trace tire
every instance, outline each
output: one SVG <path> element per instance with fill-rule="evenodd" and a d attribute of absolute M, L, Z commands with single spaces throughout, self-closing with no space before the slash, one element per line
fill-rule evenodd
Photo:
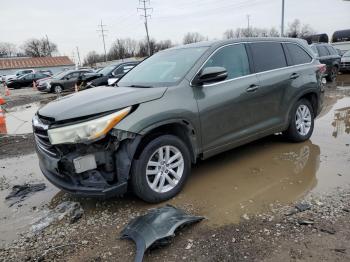
<path fill-rule="evenodd" d="M 60 94 L 64 91 L 63 90 L 62 86 L 58 85 L 56 85 L 52 87 L 51 90 L 52 93 Z"/>
<path fill-rule="evenodd" d="M 326 81 L 333 82 L 335 81 L 338 74 L 338 67 L 334 66 L 333 66 L 330 73 L 329 72 L 329 76 L 328 74 L 326 78 L 328 80 Z"/>
<path fill-rule="evenodd" d="M 184 142 L 176 136 L 170 135 L 163 135 L 153 139 L 143 148 L 138 160 L 133 161 L 131 173 L 131 183 L 133 191 L 138 197 L 147 202 L 152 203 L 158 203 L 170 199 L 179 193 L 183 187 L 190 173 L 191 165 L 191 160 L 188 148 Z M 160 164 L 162 159 L 166 160 L 166 154 L 167 146 L 169 151 L 168 158 L 172 162 Z M 168 171 L 171 165 L 178 165 L 172 169 L 172 172 Z M 163 159 L 160 155 L 160 149 L 163 153 Z M 162 181 L 164 186 L 162 188 L 161 186 Z M 147 176 L 146 171 L 150 172 Z M 168 182 L 172 180 L 172 184 Z M 181 159 L 184 162 L 181 164 Z M 153 188 L 151 187 L 153 183 Z"/>
<path fill-rule="evenodd" d="M 301 99 L 294 105 L 292 110 L 291 112 L 290 121 L 288 129 L 284 132 L 285 137 L 291 141 L 296 142 L 302 142 L 308 140 L 311 136 L 313 132 L 314 126 L 314 112 L 311 103 L 306 99 Z M 302 112 L 306 112 L 301 126 L 297 124 L 301 112 L 297 110 L 301 110 L 305 108 L 308 110 L 308 115 L 306 110 Z"/>

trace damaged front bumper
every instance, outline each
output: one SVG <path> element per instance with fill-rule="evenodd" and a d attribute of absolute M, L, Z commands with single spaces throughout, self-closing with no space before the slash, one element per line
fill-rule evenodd
<path fill-rule="evenodd" d="M 33 126 L 37 154 L 39 159 L 39 166 L 45 177 L 54 185 L 63 190 L 75 195 L 89 197 L 110 197 L 123 195 L 127 191 L 127 187 L 131 165 L 135 153 L 138 145 L 141 139 L 140 135 L 130 133 L 114 129 L 104 138 L 89 144 L 75 144 L 51 145 L 50 141 L 47 135 L 47 130 L 40 126 Z"/>

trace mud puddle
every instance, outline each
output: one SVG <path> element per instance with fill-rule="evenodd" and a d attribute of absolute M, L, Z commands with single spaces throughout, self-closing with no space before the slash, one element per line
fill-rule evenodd
<path fill-rule="evenodd" d="M 17 238 L 19 233 L 23 232 L 29 229 L 32 223 L 42 216 L 47 209 L 47 205 L 52 198 L 60 191 L 57 189 L 44 179 L 40 171 L 38 164 L 38 160 L 35 154 L 31 154 L 17 158 L 1 159 L 0 162 L 0 247 L 6 243 Z M 5 198 L 9 193 L 13 185 L 28 183 L 39 183 L 44 182 L 47 186 L 44 191 L 40 191 L 29 196 L 22 201 L 11 206 L 13 202 L 5 200 Z"/>
<path fill-rule="evenodd" d="M 15 107 L 5 111 L 5 125 L 4 127 L 0 129 L 1 134 L 7 134 L 14 135 L 30 133 L 32 132 L 32 125 L 31 121 L 37 110 L 43 105 L 39 102 L 35 103 L 33 103 Z"/>

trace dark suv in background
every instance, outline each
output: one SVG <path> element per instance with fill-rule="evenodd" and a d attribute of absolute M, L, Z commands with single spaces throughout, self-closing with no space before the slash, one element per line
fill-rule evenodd
<path fill-rule="evenodd" d="M 97 72 L 93 72 L 85 74 L 79 79 L 78 84 L 82 87 L 89 88 L 98 86 L 107 85 L 108 83 L 108 79 L 115 78 L 119 79 L 139 63 L 139 62 L 134 61 L 136 62 L 126 62 L 113 64 L 105 67 Z"/>
<path fill-rule="evenodd" d="M 309 47 L 303 40 L 284 38 L 248 38 L 244 39 L 197 43 L 173 48 L 156 53 L 138 65 L 120 80 L 117 87 L 96 87 L 50 103 L 40 109 L 33 119 L 33 127 L 40 167 L 47 179 L 60 188 L 74 194 L 89 196 L 113 196 L 123 194 L 130 188 L 142 199 L 149 202 L 161 202 L 174 196 L 182 189 L 191 171 L 191 165 L 199 159 L 204 159 L 274 133 L 282 132 L 290 141 L 299 142 L 309 139 L 313 131 L 315 118 L 321 110 L 324 86 L 321 81 L 326 67 L 318 61 Z"/>
<path fill-rule="evenodd" d="M 310 45 L 312 49 L 317 56 L 321 63 L 325 64 L 327 68 L 326 73 L 326 79 L 331 82 L 335 81 L 337 76 L 340 69 L 341 57 L 338 53 L 338 52 L 332 45 L 325 43 L 320 43 L 318 44 L 312 44 Z"/>
<path fill-rule="evenodd" d="M 37 87 L 39 91 L 48 92 L 60 93 L 64 91 L 70 91 L 74 90 L 75 86 L 75 84 L 77 84 L 79 78 L 84 74 L 92 72 L 92 70 L 87 69 L 84 69 L 80 70 L 70 70 L 64 71 L 46 80 L 41 82 Z"/>

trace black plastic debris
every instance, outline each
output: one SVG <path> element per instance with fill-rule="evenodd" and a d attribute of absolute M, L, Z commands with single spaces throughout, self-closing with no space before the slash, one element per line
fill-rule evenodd
<path fill-rule="evenodd" d="M 295 207 L 299 212 L 303 212 L 307 210 L 311 209 L 311 205 L 307 203 L 297 203 L 299 204 L 295 205 Z"/>
<path fill-rule="evenodd" d="M 7 200 L 14 198 L 21 199 L 22 199 L 26 197 L 28 195 L 35 192 L 44 190 L 46 187 L 47 186 L 43 183 L 40 183 L 36 184 L 30 184 L 16 185 L 12 187 L 12 190 L 9 195 L 4 198 Z"/>
<path fill-rule="evenodd" d="M 161 246 L 169 244 L 171 237 L 175 236 L 174 231 L 180 227 L 203 220 L 205 218 L 201 216 L 194 216 L 186 214 L 183 210 L 182 210 L 169 205 L 161 208 L 153 209 L 147 214 L 134 219 L 125 227 L 121 233 L 121 239 L 132 239 L 136 244 L 136 254 L 135 261 L 138 262 L 142 261 L 145 252 L 149 247 Z"/>

